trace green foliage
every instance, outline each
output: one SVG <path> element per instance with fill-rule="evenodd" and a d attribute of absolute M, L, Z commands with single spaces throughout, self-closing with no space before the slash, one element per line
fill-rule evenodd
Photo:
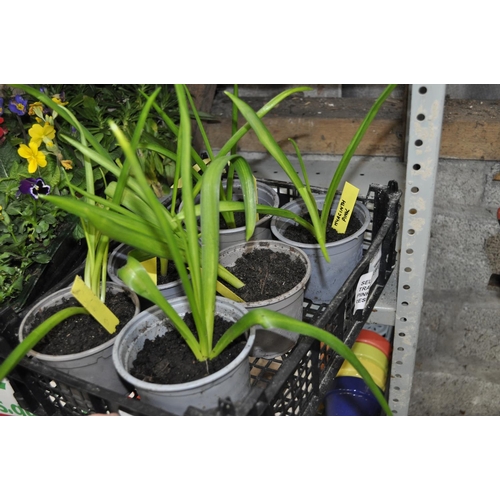
<path fill-rule="evenodd" d="M 316 239 L 322 250 L 325 260 L 330 261 L 326 248 L 326 233 L 328 221 L 333 201 L 341 180 L 356 149 L 374 118 L 382 105 L 395 88 L 397 84 L 390 84 L 383 91 L 369 111 L 349 144 L 332 176 L 326 195 L 322 211 L 318 209 L 299 149 L 295 141 L 289 139 L 293 144 L 299 160 L 304 181 L 300 177 L 288 157 L 275 139 L 258 114 L 246 103 L 236 96 L 225 92 L 248 122 L 261 143 L 284 171 L 304 202 L 312 222 L 311 226 L 307 225 L 303 219 L 292 216 L 291 211 L 287 216 L 283 210 L 281 214 L 277 211 L 271 213 L 294 219 L 310 231 Z"/>
<path fill-rule="evenodd" d="M 135 85 L 125 84 L 97 85 L 91 84 L 81 85 L 60 85 L 46 86 L 50 93 L 59 93 L 64 91 L 68 106 L 80 123 L 94 135 L 114 159 L 124 160 L 122 153 L 109 127 L 109 120 L 115 122 L 130 141 L 149 94 L 159 89 L 158 96 L 156 102 L 159 107 L 173 117 L 174 121 L 178 121 L 178 107 L 175 94 L 169 85 L 139 84 Z M 172 181 L 172 172 L 175 165 L 171 159 L 153 151 L 144 150 L 141 159 L 142 167 L 150 183 L 158 196 L 168 191 Z M 176 138 L 164 124 L 160 117 L 150 114 L 145 122 L 142 137 L 152 143 L 160 143 L 174 149 Z M 68 134 L 69 129 L 65 128 L 64 133 Z"/>
<path fill-rule="evenodd" d="M 85 187 L 87 178 L 83 154 L 66 141 L 61 139 L 63 135 L 77 139 L 78 133 L 70 121 L 55 117 L 54 122 L 57 132 L 57 152 L 46 151 L 47 166 L 32 174 L 28 173 L 26 161 L 17 154 L 19 144 L 29 144 L 29 128 L 36 123 L 34 115 L 15 115 L 8 110 L 8 103 L 13 95 L 21 94 L 32 105 L 37 99 L 23 89 L 5 86 L 1 86 L 0 95 L 4 100 L 2 119 L 8 132 L 0 143 L 0 228 L 1 255 L 0 260 L 0 304 L 17 296 L 30 276 L 30 265 L 39 262 L 49 262 L 47 247 L 55 237 L 58 227 L 67 218 L 67 213 L 40 199 L 34 200 L 28 195 L 17 196 L 20 181 L 29 177 L 42 177 L 45 183 L 51 186 L 51 194 L 60 195 L 69 194 L 66 181 L 79 188 Z M 90 131 L 114 159 L 125 160 L 107 121 L 112 117 L 122 129 L 127 137 L 131 137 L 146 101 L 144 94 L 159 89 L 157 104 L 178 121 L 176 94 L 167 85 L 93 85 L 89 84 L 67 85 L 36 84 L 33 89 L 43 89 L 43 94 L 48 97 L 57 96 L 80 123 Z M 158 195 L 168 191 L 172 181 L 173 161 L 169 157 L 152 150 L 144 150 L 141 157 L 141 164 L 150 184 Z M 143 136 L 153 143 L 167 144 L 174 149 L 176 138 L 164 124 L 161 118 L 151 114 L 145 122 Z M 92 174 L 95 192 L 102 192 L 106 185 L 106 170 L 94 164 Z M 77 225 L 72 236 L 77 240 L 86 237 L 82 225 Z M 72 161 L 72 170 L 63 170 L 61 159 Z M 54 110 L 46 105 L 43 113 L 54 116 Z"/>
<path fill-rule="evenodd" d="M 197 166 L 190 171 L 196 183 L 193 189 L 194 196 L 199 193 L 201 186 L 200 180 L 202 175 L 213 162 L 225 159 L 226 186 L 219 186 L 220 199 L 221 203 L 231 203 L 233 195 L 233 181 L 235 177 L 235 169 L 227 154 L 236 154 L 238 142 L 250 129 L 248 122 L 238 129 L 238 109 L 233 103 L 232 118 L 232 135 L 215 155 L 203 125 L 203 120 L 207 118 L 195 108 L 195 104 L 186 86 L 184 90 L 190 106 L 190 114 L 195 120 L 202 137 L 208 158 L 204 161 L 193 147 L 190 152 L 192 165 Z M 255 113 L 257 117 L 262 118 L 281 102 L 294 93 L 309 90 L 309 87 L 300 87 L 293 89 L 285 90 L 273 98 Z M 180 132 L 180 128 L 172 117 L 171 117 L 154 102 L 153 106 L 173 135 L 178 139 Z M 229 204 L 221 213 L 226 223 L 228 228 L 235 228 L 234 212 L 242 210 L 242 204 L 234 204 L 231 210 Z M 172 194 L 172 206 L 176 206 L 178 183 L 180 176 L 180 171 L 177 167 L 174 173 L 174 178 Z M 177 154 L 168 151 L 166 147 L 162 147 L 163 153 L 175 159 Z M 234 85 L 235 98 L 238 94 L 238 85 Z M 155 145 L 145 144 L 145 148 L 151 148 Z M 257 207 L 260 212 L 268 207 Z"/>
<path fill-rule="evenodd" d="M 51 241 L 57 237 L 58 227 L 69 215 L 51 204 L 40 199 L 36 200 L 28 195 L 17 196 L 20 181 L 28 176 L 24 161 L 17 154 L 16 150 L 9 142 L 5 142 L 0 148 L 0 249 L 0 304 L 13 299 L 22 291 L 24 283 L 31 277 L 30 269 L 34 263 L 46 264 L 50 261 L 48 250 Z M 54 188 L 54 193 L 61 194 L 68 193 L 67 189 L 60 187 L 60 173 L 54 161 L 46 166 L 46 177 Z"/>

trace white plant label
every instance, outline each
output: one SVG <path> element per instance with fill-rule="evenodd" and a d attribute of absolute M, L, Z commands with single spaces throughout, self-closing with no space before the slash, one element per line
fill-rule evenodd
<path fill-rule="evenodd" d="M 364 309 L 367 301 L 372 283 L 376 282 L 379 274 L 380 262 L 382 252 L 380 248 L 377 253 L 370 263 L 368 272 L 361 276 L 359 279 L 356 290 L 356 294 L 354 312 Z"/>

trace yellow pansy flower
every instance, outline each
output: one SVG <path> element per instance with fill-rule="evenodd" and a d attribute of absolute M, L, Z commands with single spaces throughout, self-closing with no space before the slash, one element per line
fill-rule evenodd
<path fill-rule="evenodd" d="M 48 164 L 44 153 L 38 151 L 38 145 L 32 141 L 31 141 L 28 146 L 21 144 L 18 150 L 18 155 L 24 158 L 28 161 L 28 169 L 29 173 L 34 173 L 39 166 L 44 167 Z"/>
<path fill-rule="evenodd" d="M 42 103 L 38 101 L 31 104 L 30 103 L 28 113 L 29 115 L 42 114 L 43 112 L 43 105 Z M 37 109 L 39 112 L 41 113 L 37 113 Z"/>
<path fill-rule="evenodd" d="M 60 105 L 63 106 L 67 105 L 69 103 L 67 102 L 62 102 L 60 98 L 55 96 L 53 97 L 52 98 L 52 99 L 55 103 Z"/>
<path fill-rule="evenodd" d="M 45 123 L 42 128 L 41 124 L 36 124 L 31 127 L 28 132 L 32 139 L 30 142 L 34 143 L 38 148 L 42 142 L 46 142 L 50 146 L 55 136 L 55 130 L 53 126 L 47 123 Z"/>
<path fill-rule="evenodd" d="M 73 167 L 72 161 L 70 160 L 61 160 L 61 163 L 65 170 L 71 170 Z"/>

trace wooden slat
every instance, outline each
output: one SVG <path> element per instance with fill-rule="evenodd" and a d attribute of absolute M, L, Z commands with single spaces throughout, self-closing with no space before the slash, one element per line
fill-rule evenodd
<path fill-rule="evenodd" d="M 295 152 L 287 140 L 290 136 L 297 141 L 302 153 L 321 154 L 342 154 L 374 100 L 348 98 L 340 99 L 306 98 L 297 96 L 282 103 L 265 117 L 265 122 L 273 134 L 282 144 L 286 152 L 293 154 Z M 500 101 L 485 101 L 446 99 L 441 140 L 440 157 L 459 159 L 478 159 L 500 161 Z M 390 99 L 385 103 L 360 144 L 356 153 L 360 155 L 402 157 L 404 144 L 404 126 L 406 115 L 406 107 L 402 100 Z M 216 96 L 211 113 L 221 121 L 205 125 L 212 147 L 219 149 L 230 136 L 230 107 L 225 96 Z M 253 133 L 249 132 L 240 143 L 240 150 L 262 152 L 264 149 Z M 265 101 L 261 99 L 244 99 L 257 111 Z"/>
<path fill-rule="evenodd" d="M 484 101 L 449 99 L 445 104 L 441 142 L 440 156 L 444 158 L 467 159 L 500 160 L 500 101 Z"/>
<path fill-rule="evenodd" d="M 357 120 L 347 119 L 326 119 L 292 118 L 285 120 L 281 118 L 268 118 L 265 122 L 270 131 L 283 148 L 285 152 L 294 153 L 294 149 L 287 138 L 293 138 L 297 143 L 302 153 L 327 154 L 342 154 L 352 138 L 361 122 Z M 362 155 L 385 156 L 401 156 L 402 144 L 402 124 L 395 120 L 380 120 L 369 129 L 357 150 L 357 154 Z M 207 127 L 207 134 L 213 147 L 220 148 L 230 136 L 231 129 L 229 121 L 225 121 L 216 126 L 212 124 Z M 245 151 L 260 152 L 265 151 L 253 131 L 249 131 L 239 144 L 241 150 Z"/>
<path fill-rule="evenodd" d="M 217 85 L 215 84 L 187 84 L 187 86 L 198 110 L 208 112 L 211 110 L 216 89 Z"/>
<path fill-rule="evenodd" d="M 294 154 L 294 149 L 287 138 L 295 139 L 302 153 L 327 154 L 342 154 L 373 103 L 371 99 L 310 98 L 296 95 L 286 100 L 264 117 L 265 123 L 286 152 Z M 357 154 L 379 156 L 402 156 L 404 129 L 401 109 L 404 103 L 400 100 L 388 100 L 386 108 L 379 113 L 380 118 L 370 127 L 358 148 Z M 219 121 L 215 123 L 206 124 L 207 135 L 214 148 L 220 148 L 231 135 L 231 122 L 230 118 L 231 108 L 226 96 L 216 96 L 211 112 Z M 244 151 L 264 152 L 264 148 L 251 130 L 239 143 L 240 149 Z M 262 98 L 248 98 L 244 100 L 258 111 L 267 100 Z M 240 125 L 245 124 L 241 118 Z"/>

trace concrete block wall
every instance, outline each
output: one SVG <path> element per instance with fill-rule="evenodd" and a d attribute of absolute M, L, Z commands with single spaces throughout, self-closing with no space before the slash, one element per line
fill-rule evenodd
<path fill-rule="evenodd" d="M 479 161 L 453 160 L 440 160 L 436 180 L 434 204 L 417 353 L 410 403 L 409 415 L 499 415 L 500 409 L 500 288 L 490 281 L 491 275 L 500 274 L 500 227 L 497 221 L 497 210 L 500 206 L 500 182 L 492 180 L 500 170 L 500 163 Z"/>

